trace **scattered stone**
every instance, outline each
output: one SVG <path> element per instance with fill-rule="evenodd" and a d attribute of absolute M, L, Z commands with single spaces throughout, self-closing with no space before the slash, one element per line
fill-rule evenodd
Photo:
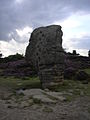
<path fill-rule="evenodd" d="M 24 90 L 23 93 L 24 95 L 29 97 L 35 95 L 39 95 L 44 91 L 41 89 L 26 89 L 28 90 Z"/>
<path fill-rule="evenodd" d="M 18 95 L 24 95 L 23 92 L 23 90 L 21 89 L 19 90 L 17 90 L 16 93 Z"/>
<path fill-rule="evenodd" d="M 33 99 L 29 99 L 28 102 L 30 107 L 31 106 L 34 104 Z"/>
<path fill-rule="evenodd" d="M 63 97 L 63 94 L 59 92 L 45 91 L 46 90 L 36 89 L 27 89 L 29 90 L 25 90 L 23 91 L 24 97 L 27 97 L 33 100 L 34 103 L 39 103 L 37 104 L 42 103 L 55 103 L 59 101 L 65 101 L 65 99 L 67 98 Z"/>
<path fill-rule="evenodd" d="M 20 109 L 21 108 L 29 107 L 30 106 L 28 102 L 26 101 L 22 101 L 20 105 Z"/>
<path fill-rule="evenodd" d="M 44 91 L 49 92 L 49 89 L 44 89 Z"/>
<path fill-rule="evenodd" d="M 61 95 L 63 93 L 57 92 L 46 92 L 47 95 L 53 99 L 55 99 L 61 101 L 65 101 L 67 99 Z"/>
<path fill-rule="evenodd" d="M 7 108 L 12 109 L 17 108 L 17 106 L 15 105 L 8 105 Z"/>
<path fill-rule="evenodd" d="M 48 104 L 52 103 L 56 103 L 58 101 L 54 100 L 51 99 L 45 95 L 41 94 L 43 95 L 35 95 L 33 96 L 33 100 L 37 102 L 35 103 L 50 103 Z"/>
<path fill-rule="evenodd" d="M 43 109 L 44 112 L 49 112 L 47 113 L 52 112 L 53 112 L 53 109 L 49 107 L 45 106 Z"/>

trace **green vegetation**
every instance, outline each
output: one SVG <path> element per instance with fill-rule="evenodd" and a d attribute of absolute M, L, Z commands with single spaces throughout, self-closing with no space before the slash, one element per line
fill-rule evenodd
<path fill-rule="evenodd" d="M 0 56 L 0 63 L 4 63 L 9 62 L 16 61 L 21 59 L 25 57 L 24 56 L 20 54 L 16 53 L 15 55 L 9 55 L 8 57 L 2 58 Z"/>
<path fill-rule="evenodd" d="M 89 74 L 90 74 L 90 69 L 85 69 L 84 71 Z"/>
<path fill-rule="evenodd" d="M 57 91 L 60 92 L 58 91 L 62 92 L 63 92 L 63 91 L 67 93 L 70 93 L 74 96 L 72 97 L 76 96 L 80 96 L 81 94 L 81 96 L 85 95 L 90 96 L 90 81 L 88 84 L 84 84 L 80 81 L 70 80 L 64 80 L 64 83 L 60 85 L 53 87 L 49 88 L 54 91 Z M 68 94 L 68 96 L 69 96 L 69 95 Z M 71 96 L 71 95 L 70 94 L 70 96 Z M 69 99 L 69 98 L 68 97 L 68 99 Z"/>
<path fill-rule="evenodd" d="M 3 69 L 0 69 L 0 73 L 3 72 Z"/>
<path fill-rule="evenodd" d="M 34 103 L 37 104 L 41 104 L 43 102 L 41 100 L 36 98 L 32 98 Z"/>
<path fill-rule="evenodd" d="M 47 113 L 52 112 L 53 112 L 53 109 L 49 107 L 46 106 L 46 107 L 43 108 L 44 113 L 45 112 L 49 112 Z"/>
<path fill-rule="evenodd" d="M 90 114 L 90 107 L 88 107 L 88 111 Z"/>
<path fill-rule="evenodd" d="M 64 80 L 64 83 L 61 85 L 60 85 L 53 87 L 50 88 L 52 91 L 63 92 L 64 97 L 65 95 L 66 100 L 64 101 L 69 102 L 70 102 L 76 98 L 82 96 L 90 96 L 90 81 L 88 84 L 84 84 L 80 81 L 70 80 Z"/>
<path fill-rule="evenodd" d="M 88 84 L 84 84 L 80 81 L 70 80 L 64 80 L 63 84 L 56 86 L 51 87 L 50 89 L 53 91 L 57 91 L 62 92 L 65 97 L 66 97 L 66 101 L 69 102 L 71 101 L 75 98 L 81 96 L 90 96 L 90 81 Z M 40 81 L 38 77 L 30 77 L 32 78 L 27 77 L 23 78 L 7 77 L 0 77 L 0 87 L 8 88 L 8 89 L 13 91 L 14 96 L 16 96 L 17 101 L 19 101 L 23 96 L 23 94 L 19 95 L 20 96 L 15 95 L 15 92 L 16 90 L 21 89 L 26 89 L 37 88 L 41 88 L 41 86 Z M 42 102 L 36 99 L 35 100 L 34 98 L 33 103 L 41 104 L 40 103 Z M 47 96 L 51 99 L 54 99 L 55 101 L 55 98 L 51 98 L 51 96 Z M 32 102 L 30 103 L 31 105 L 32 103 Z"/>
<path fill-rule="evenodd" d="M 22 78 L 8 77 L 0 77 L 0 86 L 3 87 L 13 90 L 19 89 L 23 89 L 34 88 L 40 88 L 41 86 L 40 81 L 38 77 L 33 77 L 29 78 L 29 77 Z"/>

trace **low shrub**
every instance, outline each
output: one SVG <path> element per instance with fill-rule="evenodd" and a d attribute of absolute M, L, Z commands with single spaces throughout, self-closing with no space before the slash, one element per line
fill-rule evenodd
<path fill-rule="evenodd" d="M 67 79 L 73 79 L 76 74 L 76 72 L 77 70 L 72 67 L 68 67 L 70 68 L 65 69 L 64 74 L 64 78 Z"/>
<path fill-rule="evenodd" d="M 89 76 L 85 71 L 79 71 L 76 75 L 76 79 L 79 80 L 88 80 Z"/>

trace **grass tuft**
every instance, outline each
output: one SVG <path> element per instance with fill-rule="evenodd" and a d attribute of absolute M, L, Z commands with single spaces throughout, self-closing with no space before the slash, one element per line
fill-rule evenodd
<path fill-rule="evenodd" d="M 45 106 L 43 110 L 45 112 L 49 112 L 47 113 L 52 112 L 53 112 L 53 109 L 49 107 L 47 107 Z"/>

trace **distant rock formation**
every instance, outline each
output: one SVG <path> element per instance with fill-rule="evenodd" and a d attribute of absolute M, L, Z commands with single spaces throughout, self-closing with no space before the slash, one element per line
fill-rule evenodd
<path fill-rule="evenodd" d="M 65 57 L 63 48 L 62 47 L 62 37 L 63 33 L 61 29 L 61 26 L 57 25 L 50 25 L 52 26 L 42 27 L 38 28 L 33 31 L 31 35 L 31 37 L 29 41 L 29 44 L 26 49 L 26 53 L 25 55 L 27 62 L 33 63 L 32 64 L 38 72 L 42 85 L 43 88 L 50 87 L 48 86 L 56 85 L 62 82 L 63 80 L 64 63 L 64 57 Z"/>
<path fill-rule="evenodd" d="M 88 57 L 90 57 L 90 49 L 88 52 Z"/>
<path fill-rule="evenodd" d="M 85 69 L 90 68 L 90 57 L 82 56 L 77 55 L 79 54 L 74 55 L 71 53 L 66 53 L 65 65 L 65 69 L 66 69 L 70 67 L 74 68 L 78 70 L 81 69 Z"/>

